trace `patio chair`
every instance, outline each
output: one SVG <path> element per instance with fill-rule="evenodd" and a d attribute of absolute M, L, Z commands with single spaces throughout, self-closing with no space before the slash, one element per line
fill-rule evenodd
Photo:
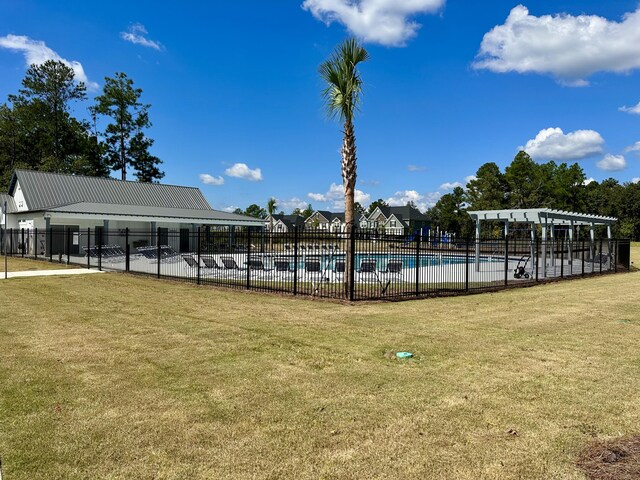
<path fill-rule="evenodd" d="M 305 273 L 305 277 L 306 277 L 313 282 L 320 281 L 328 281 L 328 279 L 323 272 L 321 263 L 320 259 L 316 258 L 306 259 L 304 265 Z"/>
<path fill-rule="evenodd" d="M 392 279 L 399 280 L 403 279 L 402 273 L 403 267 L 403 260 L 398 260 L 392 259 L 388 261 L 388 262 L 385 270 L 381 271 L 380 273 L 385 275 Z"/>
<path fill-rule="evenodd" d="M 274 269 L 276 274 L 280 276 L 284 276 L 295 272 L 295 270 L 291 268 L 290 260 L 280 259 L 274 259 Z"/>
<path fill-rule="evenodd" d="M 251 273 L 263 279 L 267 278 L 271 278 L 274 268 L 266 268 L 263 259 L 258 257 L 248 258 L 246 264 Z"/>
<path fill-rule="evenodd" d="M 222 263 L 224 271 L 236 276 L 240 275 L 248 270 L 247 268 L 238 266 L 236 262 L 233 257 L 224 256 L 219 258 Z"/>
<path fill-rule="evenodd" d="M 363 259 L 360 264 L 358 271 L 357 269 L 358 276 L 358 280 L 363 282 L 380 281 L 377 274 L 376 259 Z"/>
<path fill-rule="evenodd" d="M 204 264 L 206 268 L 212 271 L 218 271 L 223 270 L 223 267 L 220 267 L 219 265 L 213 257 L 207 256 L 201 256 L 201 260 L 203 264 Z"/>

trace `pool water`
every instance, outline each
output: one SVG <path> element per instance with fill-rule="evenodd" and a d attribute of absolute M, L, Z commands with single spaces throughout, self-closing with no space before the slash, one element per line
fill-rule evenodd
<path fill-rule="evenodd" d="M 358 269 L 363 261 L 375 261 L 376 265 L 376 270 L 380 271 L 385 270 L 389 261 L 401 261 L 403 269 L 412 269 L 416 268 L 416 260 L 418 260 L 420 267 L 427 267 L 463 264 L 466 262 L 466 256 L 458 254 L 422 254 L 417 258 L 415 254 L 355 254 L 355 261 L 356 269 Z M 297 269 L 304 270 L 306 261 L 320 261 L 322 271 L 332 271 L 336 261 L 344 261 L 345 257 L 344 253 L 336 254 L 312 255 L 299 255 Z M 481 257 L 481 263 L 505 262 L 501 258 Z M 289 260 L 292 264 L 294 260 L 293 255 L 278 256 L 273 258 Z M 475 258 L 472 254 L 469 258 L 469 263 L 472 264 Z"/>

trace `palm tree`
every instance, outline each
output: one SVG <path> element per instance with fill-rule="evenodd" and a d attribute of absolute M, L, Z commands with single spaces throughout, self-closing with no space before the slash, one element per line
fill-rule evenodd
<path fill-rule="evenodd" d="M 343 181 L 345 201 L 345 218 L 346 230 L 348 234 L 354 232 L 355 220 L 354 200 L 357 172 L 357 162 L 355 133 L 353 121 L 359 105 L 363 82 L 357 69 L 357 65 L 370 59 L 368 53 L 357 39 L 349 38 L 339 45 L 329 59 L 320 66 L 319 72 L 326 85 L 323 94 L 329 117 L 338 119 L 344 123 L 341 169 Z M 349 286 L 353 283 L 353 267 L 351 263 L 351 242 L 347 241 L 346 250 L 345 294 L 348 295 Z"/>
<path fill-rule="evenodd" d="M 271 197 L 267 204 L 267 210 L 270 217 L 270 250 L 273 250 L 273 237 L 274 221 L 273 216 L 275 213 L 277 206 L 277 202 L 275 198 Z"/>

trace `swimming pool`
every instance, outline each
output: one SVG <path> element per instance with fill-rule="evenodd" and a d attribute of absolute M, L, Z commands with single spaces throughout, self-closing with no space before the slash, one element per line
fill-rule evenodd
<path fill-rule="evenodd" d="M 402 269 L 415 269 L 417 259 L 419 267 L 431 267 L 452 265 L 465 264 L 467 259 L 465 255 L 449 253 L 433 254 L 420 254 L 418 258 L 413 254 L 356 253 L 355 258 L 355 263 L 356 269 L 359 269 L 363 261 L 375 261 L 376 266 L 376 270 L 381 271 L 387 269 L 387 264 L 391 261 L 402 261 Z M 302 254 L 298 256 L 298 260 L 297 269 L 304 270 L 305 264 L 310 261 L 320 261 L 322 270 L 330 271 L 333 270 L 336 262 L 344 262 L 345 258 L 345 253 L 338 253 L 334 254 Z M 279 255 L 277 256 L 265 256 L 265 263 L 268 267 L 276 260 L 288 260 L 292 266 L 295 258 L 293 255 Z M 504 262 L 503 258 L 496 257 L 480 256 L 480 263 L 489 263 Z M 469 259 L 470 264 L 474 262 L 475 257 L 470 254 Z"/>

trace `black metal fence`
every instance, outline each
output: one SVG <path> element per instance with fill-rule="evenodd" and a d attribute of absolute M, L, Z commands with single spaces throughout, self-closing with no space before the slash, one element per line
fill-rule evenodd
<path fill-rule="evenodd" d="M 552 240 L 512 238 L 453 241 L 431 236 L 388 236 L 361 231 L 350 234 L 319 231 L 299 231 L 281 233 L 225 228 L 216 229 L 136 231 L 55 227 L 47 230 L 8 229 L 0 232 L 1 251 L 9 255 L 93 268 L 126 272 L 231 288 L 350 300 L 400 299 L 459 294 L 528 285 L 539 282 L 630 270 L 630 240 L 589 239 L 571 240 L 565 237 Z M 347 268 L 353 269 L 353 275 L 348 275 Z"/>

